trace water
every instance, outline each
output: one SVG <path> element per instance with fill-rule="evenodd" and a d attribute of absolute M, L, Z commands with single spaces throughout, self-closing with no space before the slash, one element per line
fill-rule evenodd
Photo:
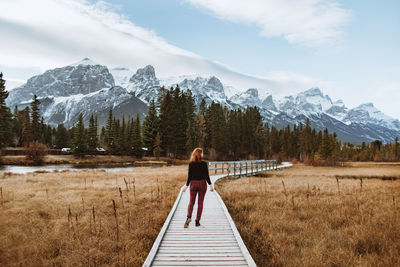
<path fill-rule="evenodd" d="M 19 174 L 23 174 L 30 173 L 38 171 L 45 171 L 52 172 L 56 170 L 59 171 L 67 170 L 71 171 L 94 170 L 104 170 L 107 172 L 117 172 L 123 170 L 133 170 L 134 168 L 133 166 L 119 167 L 121 166 L 115 167 L 81 167 L 77 168 L 70 164 L 64 164 L 60 165 L 55 165 L 33 166 L 23 166 L 5 165 L 0 168 L 0 174 L 2 174 L 6 172 L 10 172 Z"/>

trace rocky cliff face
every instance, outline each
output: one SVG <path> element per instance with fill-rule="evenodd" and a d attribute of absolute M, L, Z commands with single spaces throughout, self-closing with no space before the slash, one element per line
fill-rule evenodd
<path fill-rule="evenodd" d="M 7 99 L 8 106 L 12 107 L 17 106 L 21 109 L 28 105 L 35 94 L 37 95 L 41 103 L 40 108 L 46 123 L 55 126 L 63 122 L 68 127 L 73 126 L 76 122 L 80 113 L 83 113 L 84 121 L 88 122 L 89 118 L 92 113 L 98 116 L 100 124 L 104 124 L 109 109 L 113 108 L 115 114 L 121 113 L 125 110 L 127 115 L 133 116 L 138 113 L 142 115 L 147 111 L 147 105 L 131 94 L 126 89 L 119 86 L 115 86 L 113 77 L 106 66 L 95 64 L 88 59 L 85 59 L 78 63 L 61 68 L 46 71 L 45 73 L 30 78 L 27 83 L 18 88 L 13 89 Z"/>

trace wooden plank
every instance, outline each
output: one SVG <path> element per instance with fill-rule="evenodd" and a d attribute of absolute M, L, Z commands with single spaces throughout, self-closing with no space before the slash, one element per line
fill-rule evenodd
<path fill-rule="evenodd" d="M 237 256 L 231 256 L 227 255 L 223 256 L 219 255 L 215 256 L 210 255 L 196 256 L 176 256 L 172 255 L 166 256 L 158 256 L 158 254 L 155 258 L 155 261 L 169 261 L 173 262 L 180 261 L 191 261 L 212 262 L 218 262 L 243 261 L 243 255 Z"/>
<path fill-rule="evenodd" d="M 239 249 L 237 250 L 228 250 L 217 252 L 208 250 L 198 251 L 183 251 L 183 252 L 175 250 L 167 251 L 161 251 L 157 253 L 156 257 L 161 256 L 165 256 L 172 255 L 176 256 L 177 255 L 188 256 L 192 255 L 193 256 L 212 256 L 223 255 L 240 256 L 244 257 Z"/>
<path fill-rule="evenodd" d="M 169 261 L 160 261 L 156 260 L 153 262 L 153 266 L 248 266 L 246 262 L 247 261 L 241 261 L 221 262 L 212 262 L 194 261 L 179 261 L 181 262 L 175 261 L 173 262 Z"/>

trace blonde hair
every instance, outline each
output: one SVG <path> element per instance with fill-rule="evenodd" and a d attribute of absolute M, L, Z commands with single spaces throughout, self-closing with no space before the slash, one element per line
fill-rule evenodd
<path fill-rule="evenodd" d="M 203 158 L 202 159 L 202 155 L 203 151 L 202 148 L 195 148 L 192 153 L 190 158 L 190 162 L 201 162 Z"/>

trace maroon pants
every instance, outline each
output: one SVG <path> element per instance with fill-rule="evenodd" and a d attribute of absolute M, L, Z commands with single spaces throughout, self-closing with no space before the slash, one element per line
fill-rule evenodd
<path fill-rule="evenodd" d="M 200 221 L 202 213 L 203 207 L 203 203 L 204 199 L 207 189 L 207 184 L 206 180 L 192 180 L 190 183 L 190 201 L 188 207 L 188 211 L 187 216 L 190 217 L 192 216 L 193 208 L 196 198 L 197 194 L 199 195 L 198 200 L 198 204 L 197 215 L 196 220 Z"/>

